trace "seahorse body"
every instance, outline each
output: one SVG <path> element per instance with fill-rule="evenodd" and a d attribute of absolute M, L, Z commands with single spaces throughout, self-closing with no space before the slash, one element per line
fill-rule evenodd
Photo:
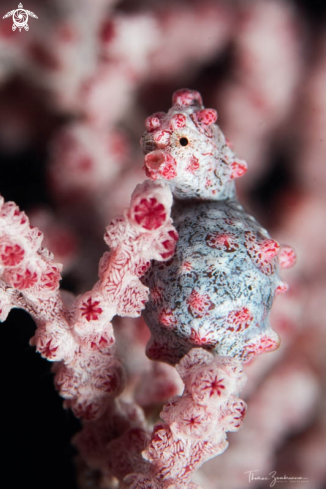
<path fill-rule="evenodd" d="M 151 338 L 146 351 L 150 358 L 174 364 L 193 347 L 201 346 L 222 355 L 229 355 L 247 362 L 253 355 L 278 348 L 279 338 L 269 325 L 269 314 L 275 295 L 288 289 L 279 276 L 280 247 L 257 222 L 253 217 L 247 214 L 236 198 L 234 179 L 245 173 L 247 166 L 243 160 L 239 160 L 227 144 L 224 135 L 215 123 L 217 115 L 215 110 L 203 108 L 200 93 L 188 90 L 180 90 L 174 94 L 172 107 L 167 114 L 159 113 L 146 119 L 146 131 L 141 141 L 145 155 L 145 171 L 150 178 L 167 180 L 175 197 L 172 215 L 179 239 L 174 257 L 166 263 L 154 262 L 142 280 L 150 289 L 150 298 L 146 305 L 144 316 L 151 332 Z"/>

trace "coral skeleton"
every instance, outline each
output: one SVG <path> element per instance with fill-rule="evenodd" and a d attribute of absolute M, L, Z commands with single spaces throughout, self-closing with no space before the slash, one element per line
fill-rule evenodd
<path fill-rule="evenodd" d="M 173 253 L 177 236 L 168 213 L 172 203 L 170 191 L 164 185 L 145 182 L 135 189 L 130 207 L 123 217 L 115 219 L 106 229 L 105 240 L 111 250 L 103 255 L 99 265 L 99 280 L 92 290 L 76 298 L 59 290 L 59 285 L 61 266 L 55 263 L 50 252 L 42 246 L 43 235 L 38 229 L 30 226 L 27 216 L 13 202 L 1 203 L 1 320 L 5 320 L 11 308 L 22 308 L 32 315 L 37 325 L 37 331 L 31 342 L 44 357 L 54 362 L 55 383 L 61 395 L 66 399 L 65 406 L 73 409 L 76 416 L 86 419 L 96 418 L 102 413 L 109 399 L 122 391 L 124 382 L 123 369 L 115 355 L 113 346 L 115 341 L 111 321 L 114 315 L 135 317 L 140 314 L 148 295 L 148 289 L 138 280 L 149 265 L 149 259 L 161 260 L 169 258 Z"/>

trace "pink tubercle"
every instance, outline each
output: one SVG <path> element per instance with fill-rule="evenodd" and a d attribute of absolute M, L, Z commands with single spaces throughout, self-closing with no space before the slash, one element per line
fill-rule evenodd
<path fill-rule="evenodd" d="M 288 291 L 289 287 L 288 283 L 282 282 L 276 287 L 275 291 L 275 295 L 283 294 L 284 293 Z"/>
<path fill-rule="evenodd" d="M 145 121 L 145 126 L 147 131 L 152 132 L 160 127 L 161 123 L 159 118 L 153 115 L 154 116 L 147 117 Z"/>
<path fill-rule="evenodd" d="M 145 167 L 146 175 L 154 181 L 160 177 L 162 177 L 169 180 L 174 178 L 177 176 L 176 167 L 176 162 L 174 158 L 168 153 L 164 151 L 157 150 L 150 153 L 145 156 Z"/>
<path fill-rule="evenodd" d="M 282 245 L 279 252 L 278 257 L 279 263 L 281 268 L 290 268 L 295 265 L 296 261 L 296 254 L 293 248 L 289 246 L 285 245 Z"/>
<path fill-rule="evenodd" d="M 180 267 L 179 269 L 179 273 L 181 274 L 185 274 L 192 271 L 193 267 L 193 264 L 189 261 L 184 261 Z"/>
<path fill-rule="evenodd" d="M 265 352 L 273 351 L 279 348 L 281 342 L 275 332 L 273 336 L 265 335 L 257 339 L 250 342 L 250 341 L 244 346 L 242 355 L 242 359 L 245 363 L 249 361 L 256 356 L 261 354 Z"/>
<path fill-rule="evenodd" d="M 169 127 L 173 130 L 179 129 L 185 127 L 186 125 L 187 120 L 185 115 L 184 114 L 178 113 L 179 114 L 175 114 L 171 119 L 169 123 Z"/>
<path fill-rule="evenodd" d="M 276 263 L 274 259 L 277 255 L 281 246 L 273 239 L 263 238 L 260 234 L 258 237 L 251 231 L 246 231 L 245 234 L 246 239 L 245 246 L 249 255 L 255 264 L 263 273 L 267 275 L 271 275 L 275 271 Z"/>
<path fill-rule="evenodd" d="M 206 243 L 209 247 L 221 250 L 228 252 L 236 252 L 239 248 L 239 243 L 237 242 L 236 235 L 232 233 L 225 233 L 213 232 L 206 236 Z"/>
<path fill-rule="evenodd" d="M 171 132 L 170 132 L 166 130 L 159 130 L 154 133 L 153 137 L 157 147 L 162 148 L 166 148 L 169 144 L 170 142 Z"/>
<path fill-rule="evenodd" d="M 240 177 L 244 175 L 247 171 L 248 167 L 247 168 L 247 163 L 243 160 L 236 160 L 231 163 L 232 172 L 231 175 L 231 179 L 239 178 Z"/>
<path fill-rule="evenodd" d="M 196 291 L 197 290 L 192 290 L 191 294 L 187 297 L 187 303 L 190 312 L 194 317 L 199 318 L 209 315 L 209 311 L 215 308 L 215 306 L 208 294 L 202 294 Z"/>
<path fill-rule="evenodd" d="M 269 260 L 275 257 L 278 254 L 280 247 L 276 240 L 270 239 L 266 239 L 259 244 L 262 255 L 262 256 L 265 260 Z"/>
<path fill-rule="evenodd" d="M 196 112 L 195 116 L 197 121 L 201 124 L 206 125 L 210 125 L 216 122 L 218 117 L 217 111 L 214 109 L 203 109 L 203 110 Z"/>
<path fill-rule="evenodd" d="M 227 323 L 231 325 L 227 328 L 232 331 L 239 332 L 243 331 L 248 328 L 251 324 L 253 320 L 253 316 L 250 312 L 248 308 L 244 307 L 243 308 L 236 310 L 230 312 L 227 319 Z"/>
<path fill-rule="evenodd" d="M 199 92 L 191 90 L 185 89 L 180 89 L 174 93 L 172 99 L 172 105 L 187 106 L 197 105 L 201 106 L 203 104 L 202 99 L 202 98 Z"/>
<path fill-rule="evenodd" d="M 216 340 L 215 336 L 213 331 L 203 331 L 199 328 L 198 332 L 195 328 L 191 328 L 191 333 L 189 338 L 190 342 L 197 346 L 203 346 L 214 345 L 218 343 Z"/>
<path fill-rule="evenodd" d="M 177 323 L 172 311 L 167 309 L 163 309 L 160 314 L 159 316 L 159 320 L 160 324 L 161 324 L 168 328 L 173 328 Z"/>

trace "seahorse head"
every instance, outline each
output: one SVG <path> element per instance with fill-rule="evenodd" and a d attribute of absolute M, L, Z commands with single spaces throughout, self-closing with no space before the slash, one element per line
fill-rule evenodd
<path fill-rule="evenodd" d="M 167 113 L 159 112 L 147 118 L 145 122 L 146 130 L 141 139 L 141 143 L 145 156 L 145 163 L 144 168 L 147 176 L 153 180 L 163 179 L 169 182 L 175 197 L 182 199 L 196 198 L 214 200 L 220 200 L 234 196 L 234 178 L 240 176 L 245 173 L 247 166 L 244 161 L 238 159 L 228 145 L 222 131 L 215 123 L 217 119 L 217 113 L 215 109 L 204 108 L 200 94 L 196 91 L 181 89 L 174 93 L 172 100 L 172 107 Z"/>

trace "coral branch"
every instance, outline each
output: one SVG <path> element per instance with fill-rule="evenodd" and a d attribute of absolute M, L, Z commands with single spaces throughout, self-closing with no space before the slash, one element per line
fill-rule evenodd
<path fill-rule="evenodd" d="M 175 487 L 188 489 L 198 487 L 189 480 L 194 471 L 211 458 L 224 452 L 228 445 L 226 438 L 226 431 L 237 431 L 241 426 L 246 410 L 246 404 L 235 396 L 246 382 L 246 377 L 239 362 L 229 357 L 216 356 L 200 348 L 194 348 L 180 361 L 176 368 L 185 385 L 183 396 L 175 396 L 164 407 L 160 415 L 164 423 L 159 423 L 155 425 L 151 439 L 147 447 L 143 452 L 144 459 L 152 463 L 147 474 L 130 474 L 126 479 L 132 489 L 148 489 L 153 488 L 162 489 Z"/>
<path fill-rule="evenodd" d="M 107 404 L 124 389 L 124 372 L 113 347 L 115 341 L 111 321 L 114 315 L 138 317 L 148 297 L 148 289 L 138 280 L 148 267 L 152 258 L 163 261 L 172 255 L 178 238 L 169 215 L 172 202 L 171 191 L 160 183 L 145 182 L 137 187 L 132 197 L 130 207 L 121 218 L 115 220 L 106 228 L 105 241 L 110 247 L 110 252 L 105 253 L 100 262 L 99 271 L 99 280 L 92 289 L 76 299 L 67 294 L 60 294 L 59 287 L 61 266 L 53 262 L 53 257 L 46 249 L 41 247 L 43 236 L 37 229 L 31 227 L 25 214 L 14 204 L 1 202 L 0 228 L 1 292 L 1 319 L 5 320 L 11 308 L 16 307 L 24 309 L 32 315 L 37 325 L 37 331 L 31 342 L 44 357 L 54 362 L 55 384 L 61 395 L 66 399 L 65 406 L 72 408 L 76 416 L 88 420 L 97 418 L 106 410 Z"/>

